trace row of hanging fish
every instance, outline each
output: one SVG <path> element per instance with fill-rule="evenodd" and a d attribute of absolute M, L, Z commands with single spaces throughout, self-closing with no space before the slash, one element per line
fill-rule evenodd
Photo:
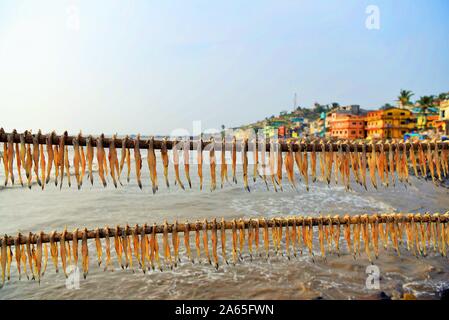
<path fill-rule="evenodd" d="M 288 182 L 291 188 L 297 190 L 297 178 L 304 183 L 306 190 L 309 190 L 309 183 L 319 180 L 331 185 L 332 180 L 343 185 L 349 190 L 353 181 L 367 189 L 370 182 L 376 190 L 381 183 L 383 187 L 395 186 L 398 182 L 408 184 L 410 171 L 417 177 L 430 177 L 435 182 L 447 176 L 449 169 L 449 148 L 446 143 L 431 141 L 408 142 L 398 141 L 360 142 L 316 140 L 289 141 L 271 140 L 268 152 L 265 143 L 251 143 L 247 139 L 237 142 L 234 136 L 230 145 L 223 140 L 219 149 L 213 138 L 209 142 L 212 147 L 204 150 L 202 141 L 196 142 L 196 160 L 191 162 L 196 164 L 200 190 L 203 190 L 203 153 L 209 153 L 210 191 L 217 190 L 217 163 L 219 164 L 221 188 L 231 182 L 228 173 L 227 153 L 230 153 L 232 182 L 237 184 L 237 150 L 241 150 L 242 179 L 245 190 L 250 191 L 249 179 L 251 175 L 254 183 L 259 179 L 263 181 L 267 189 L 284 190 L 284 183 Z M 108 149 L 103 146 L 105 138 L 103 134 L 95 138 L 89 135 L 85 147 L 78 142 L 83 138 L 81 134 L 72 138 L 70 146 L 65 144 L 65 139 L 58 138 L 59 144 L 54 144 L 55 132 L 45 135 L 45 145 L 41 143 L 43 136 L 40 131 L 34 135 L 28 132 L 19 135 L 21 142 L 14 142 L 14 137 L 18 135 L 15 131 L 11 134 L 5 134 L 8 140 L 3 143 L 3 164 L 5 180 L 3 185 L 14 184 L 17 180 L 13 172 L 15 165 L 20 185 L 31 188 L 34 180 L 43 189 L 51 180 L 61 188 L 65 182 L 69 187 L 74 183 L 80 189 L 86 179 L 92 184 L 94 183 L 94 165 L 96 163 L 98 176 L 102 185 L 106 187 L 110 179 L 116 188 L 123 183 L 124 176 L 130 181 L 131 169 L 134 168 L 137 184 L 142 189 L 143 152 L 140 148 L 140 134 L 135 140 L 128 137 L 121 139 L 122 146 L 117 148 L 116 135 L 108 140 Z M 174 184 L 183 189 L 192 188 L 191 167 L 190 140 L 175 140 L 172 145 L 171 160 L 175 177 Z M 150 138 L 146 144 L 147 151 L 146 160 L 153 194 L 159 189 L 156 151 L 154 138 Z M 158 142 L 163 169 L 165 187 L 170 188 L 169 173 L 170 159 L 166 139 Z M 181 178 L 180 153 L 182 154 L 185 180 Z M 216 147 L 221 154 L 219 162 L 215 156 Z M 31 136 L 33 143 L 26 143 L 26 136 Z M 282 151 L 281 145 L 287 145 L 286 151 Z M 252 160 L 248 156 L 248 151 L 252 152 Z M 250 161 L 253 169 L 252 175 L 250 170 Z"/>
<path fill-rule="evenodd" d="M 425 256 L 432 251 L 445 257 L 449 243 L 449 214 L 395 214 L 315 217 L 299 216 L 285 218 L 238 220 L 216 222 L 216 218 L 209 222 L 205 220 L 194 223 L 180 223 L 157 225 L 147 225 L 131 227 L 99 228 L 88 231 L 87 229 L 68 232 L 67 228 L 61 233 L 44 234 L 43 232 L 26 236 L 19 234 L 15 237 L 1 237 L 0 263 L 2 272 L 2 285 L 11 278 L 11 265 L 15 259 L 19 280 L 23 277 L 39 281 L 47 271 L 47 265 L 52 263 L 57 274 L 61 269 L 67 278 L 69 268 L 78 267 L 80 261 L 84 278 L 86 278 L 92 260 L 105 270 L 123 269 L 140 270 L 144 273 L 151 270 L 170 270 L 178 266 L 180 262 L 212 264 L 217 270 L 220 264 L 235 264 L 240 260 L 261 257 L 268 258 L 274 255 L 284 256 L 290 259 L 298 255 L 309 254 L 313 260 L 320 254 L 323 260 L 331 253 L 339 256 L 345 252 L 356 259 L 363 251 L 370 262 L 379 256 L 381 246 L 386 250 L 391 247 L 399 256 L 401 244 L 416 256 Z M 89 240 L 95 241 L 95 251 L 91 252 L 88 245 Z M 112 251 L 115 250 L 116 264 L 112 259 Z M 185 249 L 180 248 L 182 242 Z"/>

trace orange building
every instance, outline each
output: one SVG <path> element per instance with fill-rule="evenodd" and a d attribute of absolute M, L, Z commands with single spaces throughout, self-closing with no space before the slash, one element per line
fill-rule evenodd
<path fill-rule="evenodd" d="M 402 138 L 407 133 L 416 129 L 416 122 L 410 110 L 409 110 L 392 107 L 389 108 L 368 112 L 366 119 L 367 121 L 366 129 L 368 138 L 395 138 L 393 139 Z"/>
<path fill-rule="evenodd" d="M 331 136 L 334 137 L 346 139 L 360 139 L 365 138 L 365 116 L 360 115 L 331 113 L 331 118 L 329 122 L 329 131 Z"/>

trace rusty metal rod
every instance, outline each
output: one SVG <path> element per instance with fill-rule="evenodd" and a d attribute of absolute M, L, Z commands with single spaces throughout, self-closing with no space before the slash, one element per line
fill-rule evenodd
<path fill-rule="evenodd" d="M 395 222 L 403 223 L 414 222 L 432 222 L 449 223 L 449 213 L 441 214 L 436 213 L 432 215 L 428 214 L 399 213 L 381 214 L 364 215 L 323 217 L 301 216 L 279 217 L 267 219 L 258 218 L 239 220 L 239 225 L 244 224 L 244 228 L 248 229 L 251 223 L 252 228 L 256 227 L 257 220 L 259 228 L 278 226 L 282 223 L 282 226 L 292 226 L 295 224 L 298 226 L 305 224 L 308 226 L 328 225 L 330 224 L 334 225 L 357 224 L 361 221 L 371 223 L 377 221 L 378 223 Z M 19 233 L 17 236 L 11 236 L 5 235 L 0 237 L 0 249 L 5 238 L 7 239 L 7 246 L 13 246 L 18 238 L 20 244 L 26 244 L 29 237 L 31 244 L 36 244 L 40 233 L 31 233 L 27 236 Z M 146 234 L 151 234 L 155 227 L 155 233 L 163 233 L 164 229 L 164 225 L 146 225 L 144 230 Z M 128 235 L 132 235 L 135 227 L 118 227 L 119 236 Z M 203 231 L 203 224 L 204 220 L 192 223 L 188 223 L 190 232 L 199 229 Z M 96 230 L 87 230 L 87 239 L 92 239 L 96 238 Z M 46 243 L 50 242 L 50 234 L 44 233 L 42 236 L 42 243 Z M 185 223 L 177 223 L 177 232 L 184 232 L 185 228 Z M 60 242 L 62 232 L 55 232 L 53 241 Z M 104 228 L 99 228 L 99 238 L 105 238 L 107 234 Z M 225 221 L 225 229 L 229 230 L 233 228 L 233 221 Z M 110 227 L 108 236 L 113 238 L 116 234 L 116 228 Z M 69 241 L 73 239 L 73 232 L 67 231 L 65 239 Z M 207 230 L 212 230 L 213 224 L 213 219 L 207 223 Z M 168 224 L 168 233 L 174 232 L 174 224 Z M 78 240 L 82 237 L 84 229 L 79 229 L 77 236 Z M 144 226 L 137 226 L 137 234 L 141 234 Z M 223 223 L 216 221 L 216 228 L 221 229 Z"/>
<path fill-rule="evenodd" d="M 302 151 L 312 152 L 315 144 L 315 152 L 330 151 L 338 151 L 341 144 L 345 151 L 348 147 L 350 152 L 356 151 L 363 152 L 363 143 L 366 143 L 366 152 L 371 152 L 373 144 L 378 152 L 381 150 L 381 145 L 367 140 L 363 141 L 350 142 L 346 140 L 337 140 L 316 138 L 313 140 L 304 140 L 289 143 L 282 139 L 275 143 L 277 149 L 279 145 L 284 153 L 291 147 L 293 152 Z M 87 146 L 87 137 L 81 135 L 73 136 L 69 136 L 66 131 L 63 135 L 53 135 L 51 141 L 53 145 L 59 145 L 60 139 L 65 138 L 64 145 L 73 145 L 73 139 L 77 137 L 80 146 Z M 424 151 L 429 148 L 434 149 L 436 145 L 440 149 L 448 148 L 449 142 L 432 142 L 427 140 L 425 141 L 413 142 L 415 150 L 420 143 Z M 6 143 L 10 134 L 14 143 L 20 143 L 20 134 L 14 131 L 8 134 L 0 127 L 0 142 Z M 32 145 L 34 136 L 38 136 L 39 144 L 46 144 L 46 138 L 47 134 L 35 134 L 27 133 L 25 136 L 25 143 Z M 400 141 L 402 142 L 392 144 L 393 151 L 397 148 L 401 150 L 410 149 L 412 143 Z M 248 141 L 246 151 L 252 151 L 255 143 L 258 150 L 260 151 L 263 144 L 261 141 L 253 140 L 255 141 Z M 199 140 L 197 137 L 188 137 L 190 150 L 195 150 Z M 126 145 L 127 148 L 134 148 L 136 139 L 131 138 L 127 138 Z M 139 145 L 140 149 L 148 149 L 148 140 L 143 140 L 139 139 Z M 122 148 L 122 143 L 124 138 L 116 138 L 114 144 L 116 148 Z M 228 151 L 232 149 L 232 143 L 231 139 L 226 139 L 225 144 L 225 150 Z M 154 149 L 161 149 L 163 141 L 154 139 Z M 111 138 L 103 138 L 103 147 L 108 148 L 112 140 Z M 223 145 L 222 141 L 215 141 L 214 146 L 215 150 L 221 150 Z M 209 148 L 212 142 L 202 140 L 202 150 Z M 173 149 L 174 141 L 167 139 L 166 146 L 168 150 Z M 237 151 L 242 151 L 242 141 L 237 141 L 236 147 Z M 271 147 L 270 141 L 267 139 L 265 142 L 266 151 L 269 151 Z M 96 148 L 97 140 L 92 138 L 92 145 Z M 324 145 L 319 143 L 322 139 Z"/>

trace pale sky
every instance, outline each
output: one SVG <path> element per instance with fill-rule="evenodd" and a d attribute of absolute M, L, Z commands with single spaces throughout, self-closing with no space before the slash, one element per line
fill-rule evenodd
<path fill-rule="evenodd" d="M 166 134 L 179 127 L 192 131 L 192 121 L 202 121 L 203 129 L 235 126 L 261 119 L 293 106 L 293 94 L 297 92 L 299 105 L 310 106 L 316 101 L 322 103 L 359 104 L 365 108 L 377 108 L 388 102 L 393 104 L 400 88 L 415 91 L 415 97 L 449 91 L 449 0 L 402 0 L 242 1 L 167 1 L 118 1 L 42 0 L 38 1 L 0 0 L 0 127 L 10 130 L 38 129 L 89 133 L 119 133 Z M 377 5 L 380 15 L 380 29 L 366 29 L 367 5 Z"/>

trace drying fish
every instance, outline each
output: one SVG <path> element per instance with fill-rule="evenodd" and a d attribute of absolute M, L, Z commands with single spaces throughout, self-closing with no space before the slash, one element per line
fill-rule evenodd
<path fill-rule="evenodd" d="M 93 139 L 90 135 L 87 139 L 87 143 L 86 152 L 88 168 L 89 178 L 91 182 L 92 186 L 93 184 L 93 167 L 94 151 L 92 143 Z"/>
<path fill-rule="evenodd" d="M 251 219 L 250 218 L 248 225 L 248 249 L 251 261 L 252 261 L 253 253 L 253 252 L 252 248 L 254 235 L 253 234 L 253 224 Z"/>
<path fill-rule="evenodd" d="M 59 185 L 60 183 L 60 189 L 62 189 L 64 174 L 65 160 L 65 140 L 66 136 L 65 134 L 61 136 L 60 135 L 59 140 L 58 159 L 58 163 L 60 176 L 60 180 Z"/>
<path fill-rule="evenodd" d="M 81 170 L 80 183 L 82 186 L 84 179 L 86 167 L 86 157 L 84 152 L 84 148 L 81 144 L 79 147 L 80 151 L 80 160 Z M 81 141 L 82 137 L 81 131 L 78 136 L 78 141 Z"/>
<path fill-rule="evenodd" d="M 217 225 L 216 220 L 215 218 L 212 222 L 211 236 L 212 246 L 212 254 L 214 262 L 215 267 L 218 271 L 219 264 L 218 264 L 217 245 Z"/>
<path fill-rule="evenodd" d="M 441 162 L 440 162 L 438 146 L 437 142 L 435 140 L 435 146 L 433 152 L 433 160 L 435 165 L 436 173 L 437 176 L 439 181 L 442 181 Z"/>
<path fill-rule="evenodd" d="M 319 230 L 319 239 L 321 255 L 323 258 L 325 262 L 326 260 L 326 256 L 324 242 L 323 224 L 323 218 L 321 215 L 319 218 L 318 232 Z"/>
<path fill-rule="evenodd" d="M 110 170 L 109 171 L 114 185 L 116 189 L 117 187 L 117 180 L 119 176 L 119 167 L 117 153 L 115 145 L 116 135 L 113 135 L 110 142 L 109 147 L 109 155 L 108 153 L 109 166 Z"/>
<path fill-rule="evenodd" d="M 117 224 L 114 237 L 114 243 L 115 249 L 118 259 L 120 267 L 123 269 L 125 268 L 123 263 L 122 256 L 122 247 L 120 237 L 119 238 L 120 232 L 120 228 Z"/>
<path fill-rule="evenodd" d="M 192 187 L 190 176 L 190 165 L 189 163 L 190 157 L 189 153 L 190 149 L 190 142 L 189 140 L 185 140 L 184 142 L 183 149 L 183 153 L 184 167 L 186 178 L 189 184 L 190 190 Z"/>
<path fill-rule="evenodd" d="M 173 142 L 173 150 L 172 148 L 173 155 L 173 159 L 175 175 L 175 185 L 178 184 L 183 190 L 185 189 L 183 184 L 180 179 L 179 172 L 179 163 L 178 142 L 176 138 Z"/>
<path fill-rule="evenodd" d="M 188 259 L 193 263 L 194 263 L 194 260 L 191 253 L 190 242 L 190 233 L 189 235 L 190 229 L 190 225 L 187 220 L 186 223 L 184 225 L 184 246 L 185 246 Z"/>
<path fill-rule="evenodd" d="M 278 139 L 277 143 L 276 147 L 277 145 L 276 151 L 277 149 L 277 178 L 276 182 L 279 186 L 281 191 L 283 191 L 282 182 L 282 169 L 283 165 L 282 150 L 282 146 L 279 139 Z"/>
<path fill-rule="evenodd" d="M 202 146 L 202 139 L 200 138 L 197 143 L 197 169 L 200 182 L 200 190 L 202 190 L 203 181 L 202 166 L 203 161 Z"/>
<path fill-rule="evenodd" d="M 215 149 L 215 145 L 214 140 L 212 137 L 208 146 L 210 147 L 209 152 L 210 169 L 211 175 L 211 191 L 217 190 L 216 189 L 216 166 Z"/>
<path fill-rule="evenodd" d="M 232 221 L 232 248 L 233 264 L 235 265 L 237 261 L 237 224 L 235 219 L 233 220 Z M 268 252 L 267 255 L 268 257 Z"/>
<path fill-rule="evenodd" d="M 368 162 L 370 177 L 371 182 L 374 188 L 377 189 L 376 169 L 376 157 L 375 144 L 371 143 L 371 148 L 372 150 Z"/>
<path fill-rule="evenodd" d="M 70 170 L 70 166 L 68 152 L 68 148 L 69 147 L 65 146 L 64 151 L 64 164 L 66 172 L 68 182 L 68 186 L 71 187 L 71 181 L 70 176 L 71 178 Z"/>
<path fill-rule="evenodd" d="M 207 225 L 207 221 L 206 218 L 203 222 L 202 228 L 203 234 L 203 244 L 206 257 L 209 264 L 212 264 L 211 259 L 209 253 L 208 240 Z"/>
<path fill-rule="evenodd" d="M 53 231 L 50 236 L 50 252 L 53 263 L 54 264 L 56 273 L 60 272 L 59 271 L 58 266 L 58 244 L 55 240 L 56 233 L 57 232 Z"/>
<path fill-rule="evenodd" d="M 250 189 L 248 183 L 248 159 L 247 155 L 248 145 L 248 141 L 246 138 L 243 140 L 241 154 L 242 154 L 243 174 L 244 187 L 249 193 L 250 191 Z M 282 154 L 280 151 L 281 157 L 282 159 Z M 282 168 L 281 166 L 281 170 L 282 172 Z"/>
<path fill-rule="evenodd" d="M 72 245 L 72 249 L 74 262 L 75 267 L 79 266 L 78 265 L 78 229 L 75 229 L 73 233 Z"/>
<path fill-rule="evenodd" d="M 225 138 L 224 136 L 222 140 L 221 151 L 221 188 L 223 188 L 225 180 L 228 181 L 227 169 L 226 156 L 226 145 Z"/>
<path fill-rule="evenodd" d="M 307 150 L 304 150 L 304 151 L 302 159 L 302 168 L 301 172 L 303 176 L 306 187 L 306 191 L 309 191 L 308 176 L 308 155 Z"/>
<path fill-rule="evenodd" d="M 87 236 L 87 229 L 84 229 L 83 233 L 82 234 L 82 263 L 83 275 L 84 279 L 86 279 L 88 272 L 89 259 L 88 255 Z"/>
<path fill-rule="evenodd" d="M 128 148 L 127 150 L 126 144 L 129 138 L 127 135 L 126 137 L 122 139 L 121 158 L 120 157 L 119 174 L 119 180 L 120 182 L 120 177 L 124 166 L 127 155 L 129 152 Z M 129 182 L 129 175 L 128 177 L 128 184 Z"/>
<path fill-rule="evenodd" d="M 259 174 L 258 171 L 258 167 L 259 163 L 258 158 L 258 144 L 257 139 L 254 139 L 252 142 L 252 146 L 253 146 L 252 150 L 253 154 L 253 182 L 256 182 L 257 175 Z"/>
<path fill-rule="evenodd" d="M 243 261 L 243 248 L 245 240 L 245 227 L 244 223 L 242 219 L 240 219 L 239 222 L 239 256 Z"/>
<path fill-rule="evenodd" d="M 312 182 L 315 182 L 316 180 L 316 141 L 313 141 L 312 145 L 311 160 L 311 170 Z"/>
<path fill-rule="evenodd" d="M 16 263 L 19 275 L 19 280 L 21 280 L 21 257 L 22 259 L 21 247 L 20 242 L 21 234 L 19 233 L 16 238 L 14 242 L 15 249 L 15 253 Z M 1 257 L 0 260 L 1 262 Z"/>
<path fill-rule="evenodd" d="M 139 144 L 140 140 L 140 135 L 139 133 L 134 141 L 134 155 L 136 170 L 136 176 L 138 185 L 140 189 L 142 189 L 141 176 L 142 161 L 141 157 Z"/>
<path fill-rule="evenodd" d="M 154 222 L 152 229 L 151 246 L 150 244 L 152 254 L 150 260 L 151 258 L 151 264 L 153 271 L 154 269 L 153 259 L 157 261 L 156 262 L 160 271 L 162 272 L 162 268 L 160 263 L 159 254 L 159 247 L 157 239 L 156 226 L 156 225 Z"/>
<path fill-rule="evenodd" d="M 19 180 L 19 182 L 23 188 L 24 185 L 21 173 L 21 162 L 19 148 L 19 146 L 16 142 L 15 147 L 15 155 L 17 168 Z"/>
<path fill-rule="evenodd" d="M 174 265 L 176 268 L 179 261 L 180 263 L 179 254 L 179 246 L 180 242 L 178 234 L 178 223 L 176 220 L 175 222 L 172 229 L 172 242 L 174 254 Z"/>
<path fill-rule="evenodd" d="M 201 259 L 200 242 L 200 223 L 198 220 L 195 225 L 195 244 L 197 255 L 198 263 L 201 263 L 200 257 Z"/>
<path fill-rule="evenodd" d="M 275 144 L 273 140 L 270 141 L 269 160 L 269 172 L 273 186 L 273 187 L 276 193 L 277 191 L 277 189 L 275 179 Z"/>
<path fill-rule="evenodd" d="M 7 249 L 8 251 L 7 242 L 8 238 L 6 234 L 3 238 L 2 246 L 1 248 L 1 252 L 0 263 L 2 271 L 2 283 L 1 287 L 3 287 L 5 283 L 5 278 L 7 259 Z"/>
<path fill-rule="evenodd" d="M 227 265 L 228 263 L 226 255 L 226 235 L 225 222 L 224 218 L 222 218 L 221 225 L 221 240 L 222 256 L 224 261 L 225 261 Z M 190 253 L 189 254 L 190 256 Z"/>
<path fill-rule="evenodd" d="M 100 231 L 98 227 L 95 231 L 95 243 L 96 247 L 97 255 L 98 266 L 100 266 L 102 262 L 102 249 L 100 237 Z"/>
<path fill-rule="evenodd" d="M 156 164 L 156 157 L 154 149 L 154 137 L 151 137 L 148 141 L 148 148 L 147 161 L 150 173 L 150 178 L 152 185 L 152 191 L 154 195 L 158 189 L 157 175 Z"/>
<path fill-rule="evenodd" d="M 5 178 L 4 185 L 6 186 L 8 182 L 9 172 L 9 168 L 8 163 L 9 165 L 8 156 L 8 150 L 7 143 L 3 143 L 3 163 L 5 174 Z"/>
<path fill-rule="evenodd" d="M 164 176 L 167 188 L 169 188 L 168 170 L 169 166 L 169 160 L 167 148 L 166 144 L 166 140 L 165 137 L 162 141 L 161 146 L 161 156 L 163 164 L 164 170 Z"/>
<path fill-rule="evenodd" d="M 265 183 L 267 190 L 269 190 L 268 184 L 267 182 L 266 171 L 267 167 L 266 160 L 266 140 L 264 139 L 262 139 L 260 143 L 261 159 L 262 177 L 262 178 Z"/>
<path fill-rule="evenodd" d="M 172 269 L 173 268 L 171 255 L 169 242 L 168 239 L 168 226 L 167 221 L 164 222 L 163 231 L 163 239 L 164 255 L 165 265 Z"/>
<path fill-rule="evenodd" d="M 233 137 L 232 142 L 231 156 L 232 160 L 232 181 L 237 184 L 236 171 L 237 152 L 236 143 L 236 139 L 237 138 Z"/>
<path fill-rule="evenodd" d="M 48 184 L 50 180 L 50 178 L 52 167 L 54 160 L 54 155 L 52 143 L 54 132 L 52 133 L 47 135 L 46 140 L 46 147 L 48 158 L 48 162 L 47 167 L 45 184 Z"/>
<path fill-rule="evenodd" d="M 66 277 L 67 278 L 68 277 L 67 270 L 67 259 L 66 244 L 67 228 L 65 228 L 61 235 L 60 242 L 60 253 L 62 266 L 64 274 Z"/>
<path fill-rule="evenodd" d="M 75 176 L 77 183 L 78 190 L 79 190 L 81 186 L 81 182 L 80 171 L 79 172 L 80 166 L 80 162 L 81 162 L 80 158 L 79 143 L 77 138 L 75 138 L 72 140 L 74 152 L 73 164 L 74 168 Z"/>
<path fill-rule="evenodd" d="M 140 239 L 140 259 L 141 257 L 140 263 L 143 273 L 145 274 L 147 269 L 146 266 L 146 262 L 149 257 L 148 252 L 148 238 L 146 232 L 147 228 L 147 224 L 144 224 L 141 230 Z"/>
<path fill-rule="evenodd" d="M 34 171 L 38 185 L 41 186 L 41 181 L 39 175 L 39 154 L 40 156 L 39 147 L 39 140 L 40 132 L 39 130 L 38 134 L 33 136 L 33 157 Z M 11 176 L 13 183 L 13 176 Z M 11 166 L 10 168 L 10 174 L 11 172 Z M 8 150 L 9 152 L 9 147 Z M 9 153 L 8 156 L 9 158 Z"/>
<path fill-rule="evenodd" d="M 103 141 L 104 135 L 102 134 L 97 139 L 97 155 L 98 169 L 98 173 L 102 182 L 103 186 L 106 188 L 107 184 L 105 176 L 105 169 L 104 165 L 106 154 L 105 156 L 105 151 L 103 145 Z M 136 162 L 136 167 L 137 165 L 137 160 Z"/>

